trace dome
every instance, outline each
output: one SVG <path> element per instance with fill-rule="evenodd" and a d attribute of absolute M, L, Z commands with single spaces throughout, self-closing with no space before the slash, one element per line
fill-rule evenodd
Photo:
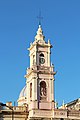
<path fill-rule="evenodd" d="M 21 90 L 17 103 L 18 101 L 18 106 L 22 106 L 27 105 L 27 86 L 25 85 L 23 89 Z"/>
<path fill-rule="evenodd" d="M 27 86 L 23 86 L 25 87 L 21 90 L 19 97 L 19 98 L 24 97 L 28 96 L 27 95 Z"/>

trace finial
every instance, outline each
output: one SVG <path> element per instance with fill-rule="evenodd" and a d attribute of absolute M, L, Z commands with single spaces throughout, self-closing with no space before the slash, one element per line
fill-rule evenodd
<path fill-rule="evenodd" d="M 62 108 L 65 109 L 65 106 L 64 101 L 63 99 Z"/>
<path fill-rule="evenodd" d="M 32 45 L 32 42 L 29 44 Z"/>
<path fill-rule="evenodd" d="M 39 25 L 41 26 L 41 21 L 43 18 L 41 15 L 41 11 L 39 11 L 39 16 L 37 17 L 39 21 Z"/>
<path fill-rule="evenodd" d="M 58 103 L 55 99 L 55 108 L 59 109 L 58 108 Z"/>
<path fill-rule="evenodd" d="M 50 39 L 48 39 L 48 44 L 50 44 Z"/>
<path fill-rule="evenodd" d="M 64 106 L 64 99 L 62 105 Z"/>

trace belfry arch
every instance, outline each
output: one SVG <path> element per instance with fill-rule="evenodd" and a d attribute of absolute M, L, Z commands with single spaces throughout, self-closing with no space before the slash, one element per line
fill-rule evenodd
<path fill-rule="evenodd" d="M 47 96 L 47 91 L 46 82 L 45 81 L 41 81 L 40 84 L 40 100 L 46 100 Z"/>

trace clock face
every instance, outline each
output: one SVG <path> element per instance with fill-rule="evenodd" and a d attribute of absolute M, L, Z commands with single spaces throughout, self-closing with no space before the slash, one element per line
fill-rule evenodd
<path fill-rule="evenodd" d="M 45 59 L 44 58 L 40 58 L 40 63 L 43 64 L 45 63 Z"/>

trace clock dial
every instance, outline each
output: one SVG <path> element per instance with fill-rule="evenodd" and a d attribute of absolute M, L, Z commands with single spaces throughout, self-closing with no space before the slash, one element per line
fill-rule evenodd
<path fill-rule="evenodd" d="M 40 58 L 40 63 L 43 64 L 45 63 L 45 59 L 44 58 Z"/>

